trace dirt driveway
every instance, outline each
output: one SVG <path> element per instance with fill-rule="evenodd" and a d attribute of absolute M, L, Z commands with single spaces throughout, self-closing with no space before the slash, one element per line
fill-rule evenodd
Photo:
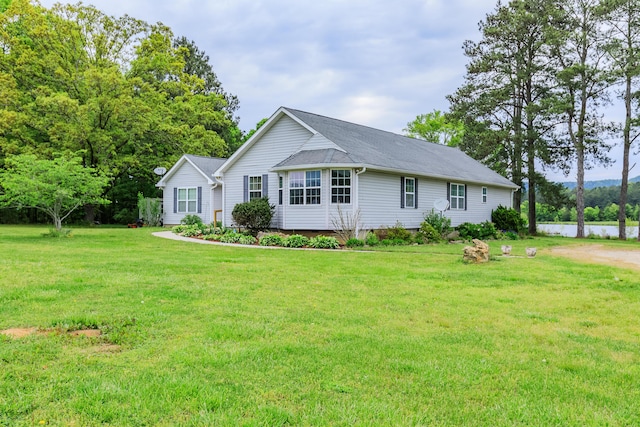
<path fill-rule="evenodd" d="M 554 247 L 549 251 L 553 254 L 582 261 L 609 265 L 640 270 L 640 247 L 636 250 L 628 249 L 617 249 L 596 244 L 584 245 Z"/>

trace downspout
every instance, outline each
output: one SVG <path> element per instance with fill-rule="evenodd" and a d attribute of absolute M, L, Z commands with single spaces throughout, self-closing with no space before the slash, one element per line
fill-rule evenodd
<path fill-rule="evenodd" d="M 363 167 L 360 171 L 356 171 L 356 178 L 355 182 L 356 184 L 356 191 L 354 203 L 354 210 L 353 214 L 355 215 L 359 210 L 359 175 L 360 175 L 367 171 L 367 167 Z M 356 237 L 358 237 L 360 233 L 360 228 L 359 230 L 360 225 L 359 221 L 357 222 L 356 223 L 356 228 L 355 233 Z"/>

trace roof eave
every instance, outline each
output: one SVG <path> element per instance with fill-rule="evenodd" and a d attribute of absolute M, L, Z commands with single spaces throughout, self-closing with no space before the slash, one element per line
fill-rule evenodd
<path fill-rule="evenodd" d="M 306 164 L 274 167 L 269 170 L 270 172 L 291 171 L 301 170 L 316 169 L 325 169 L 350 168 L 348 169 L 357 168 L 362 168 L 366 166 L 362 164 L 346 163 L 316 163 L 314 164 Z"/>

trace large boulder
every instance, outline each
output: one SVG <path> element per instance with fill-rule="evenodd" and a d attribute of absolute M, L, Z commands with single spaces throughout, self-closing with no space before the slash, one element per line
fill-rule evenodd
<path fill-rule="evenodd" d="M 463 261 L 470 263 L 483 263 L 489 261 L 489 246 L 484 242 L 478 239 L 473 239 L 472 242 L 474 246 L 465 246 L 463 250 Z"/>

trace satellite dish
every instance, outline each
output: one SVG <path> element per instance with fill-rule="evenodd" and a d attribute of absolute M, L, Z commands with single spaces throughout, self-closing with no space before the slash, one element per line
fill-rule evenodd
<path fill-rule="evenodd" d="M 445 199 L 438 199 L 434 201 L 434 208 L 439 211 L 440 211 L 441 215 L 445 210 L 447 210 L 449 206 L 449 201 Z"/>
<path fill-rule="evenodd" d="M 163 167 L 158 167 L 154 169 L 154 173 L 157 175 L 161 176 L 165 174 L 167 170 Z"/>

